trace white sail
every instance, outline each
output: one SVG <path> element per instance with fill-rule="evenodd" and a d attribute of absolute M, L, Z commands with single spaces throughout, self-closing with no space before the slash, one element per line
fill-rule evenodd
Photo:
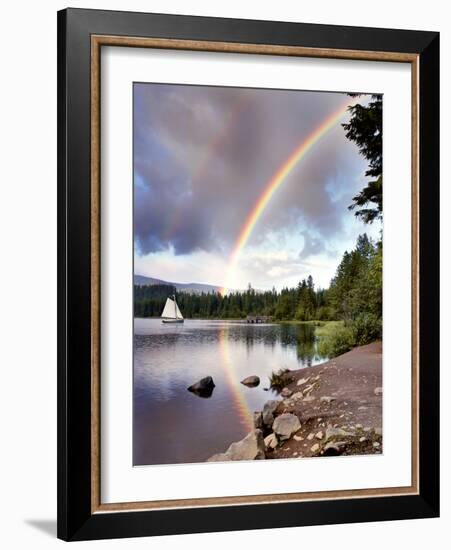
<path fill-rule="evenodd" d="M 164 323 L 170 323 L 174 322 L 179 323 L 183 323 L 184 321 L 183 316 L 177 304 L 174 296 L 173 298 L 168 297 L 165 304 L 161 317 L 162 317 Z"/>
<path fill-rule="evenodd" d="M 175 300 L 176 317 L 179 319 L 183 319 L 183 316 L 180 310 L 176 301 Z"/>
<path fill-rule="evenodd" d="M 177 307 L 175 303 L 172 299 L 168 297 L 166 301 L 164 309 L 161 316 L 162 318 L 175 319 L 176 317 L 176 307 Z"/>

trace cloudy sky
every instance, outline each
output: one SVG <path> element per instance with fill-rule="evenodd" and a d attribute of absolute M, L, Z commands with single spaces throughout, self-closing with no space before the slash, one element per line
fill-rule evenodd
<path fill-rule="evenodd" d="M 195 282 L 223 286 L 233 249 L 244 223 L 274 174 L 302 141 L 346 101 L 346 94 L 335 93 L 172 85 L 137 83 L 134 87 L 134 223 L 135 273 L 176 282 Z M 274 195 L 259 219 L 230 277 L 231 288 L 246 288 L 249 282 L 258 289 L 296 285 L 299 280 L 311 273 L 317 286 L 327 287 L 345 250 L 352 248 L 358 234 L 365 231 L 374 237 L 378 235 L 380 225 L 365 226 L 347 208 L 352 198 L 365 184 L 366 161 L 359 155 L 356 145 L 346 139 L 343 128 L 337 123 L 295 167 Z"/>

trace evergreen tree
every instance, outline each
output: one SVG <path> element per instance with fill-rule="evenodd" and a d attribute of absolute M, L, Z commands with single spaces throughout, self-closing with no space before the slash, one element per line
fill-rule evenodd
<path fill-rule="evenodd" d="M 349 210 L 355 210 L 355 214 L 366 223 L 371 223 L 376 219 L 382 219 L 382 95 L 372 95 L 372 99 L 367 106 L 357 104 L 349 108 L 352 115 L 348 124 L 342 124 L 349 140 L 354 141 L 363 157 L 368 160 L 369 165 L 365 175 L 372 178 L 364 188 L 352 199 L 353 203 L 349 206 Z"/>

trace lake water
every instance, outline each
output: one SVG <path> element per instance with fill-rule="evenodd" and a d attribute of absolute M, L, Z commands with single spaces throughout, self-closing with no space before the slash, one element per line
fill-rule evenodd
<path fill-rule="evenodd" d="M 244 437 L 252 429 L 252 412 L 261 409 L 267 400 L 279 398 L 273 390 L 264 391 L 269 385 L 269 374 L 282 368 L 296 369 L 322 362 L 328 358 L 318 356 L 314 335 L 314 328 L 310 325 L 251 324 L 229 321 L 185 320 L 184 324 L 177 325 L 163 324 L 160 319 L 139 319 L 135 320 L 134 353 L 134 385 L 133 465 L 167 464 L 201 462 L 216 453 L 224 452 L 231 443 Z M 186 388 L 206 376 L 212 376 L 216 385 L 210 398 L 198 397 Z M 239 382 L 249 375 L 258 375 L 261 380 L 259 387 L 249 388 Z"/>

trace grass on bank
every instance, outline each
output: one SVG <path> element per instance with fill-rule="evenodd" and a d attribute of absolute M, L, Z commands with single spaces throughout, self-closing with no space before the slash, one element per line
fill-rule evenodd
<path fill-rule="evenodd" d="M 365 345 L 382 338 L 382 320 L 373 314 L 368 313 L 364 313 L 359 315 L 352 321 L 346 323 L 343 321 L 333 321 L 327 322 L 315 329 L 315 334 L 318 340 L 318 351 L 321 355 L 331 357 L 336 357 L 351 350 L 353 348 L 358 346 Z"/>

